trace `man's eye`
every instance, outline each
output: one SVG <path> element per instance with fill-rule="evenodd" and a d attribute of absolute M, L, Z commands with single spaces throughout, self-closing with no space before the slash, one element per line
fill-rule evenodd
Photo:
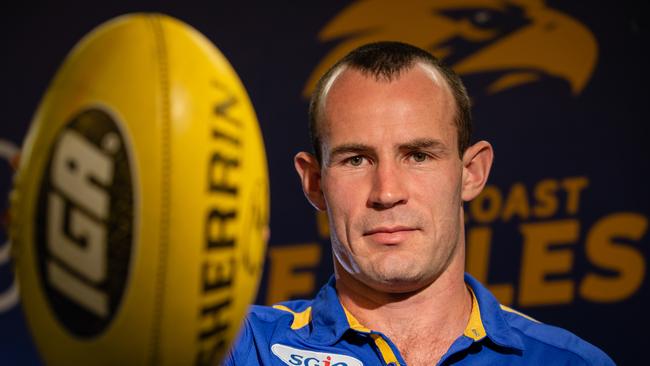
<path fill-rule="evenodd" d="M 348 158 L 347 161 L 350 165 L 355 166 L 361 166 L 364 158 L 360 156 L 355 156 Z"/>
<path fill-rule="evenodd" d="M 420 152 L 413 152 L 415 153 L 411 154 L 412 159 L 416 162 L 423 162 L 427 160 L 428 156 L 427 154 Z"/>

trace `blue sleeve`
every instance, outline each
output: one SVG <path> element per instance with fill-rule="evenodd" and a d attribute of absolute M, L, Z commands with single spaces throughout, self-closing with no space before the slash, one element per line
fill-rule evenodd
<path fill-rule="evenodd" d="M 248 318 L 245 318 L 242 324 L 240 332 L 236 339 L 233 343 L 229 351 L 226 355 L 222 363 L 222 366 L 238 366 L 247 365 L 247 361 L 253 347 L 253 343 L 252 334 Z"/>
<path fill-rule="evenodd" d="M 599 348 L 595 346 L 590 344 L 592 346 L 592 350 L 589 352 L 591 357 L 586 360 L 589 365 L 598 366 L 616 366 L 615 362 L 603 351 Z"/>

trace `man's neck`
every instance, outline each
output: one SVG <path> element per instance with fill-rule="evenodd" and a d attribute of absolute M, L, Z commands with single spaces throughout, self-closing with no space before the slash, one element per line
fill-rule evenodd
<path fill-rule="evenodd" d="M 472 305 L 472 297 L 464 282 L 462 263 L 452 263 L 445 272 L 428 285 L 414 292 L 408 293 L 392 293 L 379 291 L 353 277 L 337 265 L 337 289 L 339 298 L 343 306 L 365 327 L 386 334 L 397 346 L 405 358 L 417 358 L 418 353 L 427 352 L 430 358 L 434 352 L 439 358 L 443 355 L 456 338 L 463 334 L 468 322 Z M 412 365 L 418 362 L 407 362 Z"/>

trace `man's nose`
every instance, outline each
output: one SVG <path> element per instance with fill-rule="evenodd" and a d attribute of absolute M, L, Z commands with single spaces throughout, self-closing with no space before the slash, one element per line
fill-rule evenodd
<path fill-rule="evenodd" d="M 377 165 L 374 171 L 371 191 L 369 197 L 368 206 L 377 209 L 387 209 L 401 204 L 405 204 L 408 200 L 408 192 L 406 188 L 408 183 L 405 176 L 397 164 L 391 162 L 389 163 L 381 163 Z"/>

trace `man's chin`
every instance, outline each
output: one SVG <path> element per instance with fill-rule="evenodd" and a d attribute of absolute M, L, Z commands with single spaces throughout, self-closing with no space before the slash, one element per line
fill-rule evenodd
<path fill-rule="evenodd" d="M 404 294 L 416 292 L 427 286 L 428 282 L 422 275 L 409 273 L 384 273 L 373 276 L 372 280 L 373 284 L 372 287 L 379 291 L 396 294 Z"/>

